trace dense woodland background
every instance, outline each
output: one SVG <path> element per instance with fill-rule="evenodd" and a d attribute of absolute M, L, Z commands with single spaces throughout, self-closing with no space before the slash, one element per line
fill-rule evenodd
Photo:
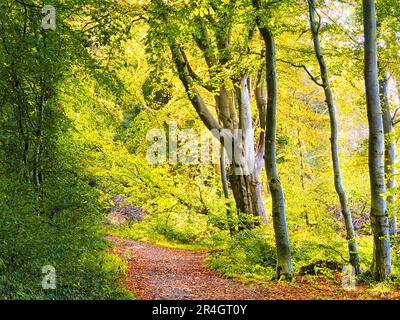
<path fill-rule="evenodd" d="M 177 248 L 204 248 L 212 250 L 205 263 L 225 276 L 260 282 L 278 278 L 294 281 L 293 275 L 330 277 L 350 262 L 354 267 L 359 281 L 383 291 L 395 290 L 400 283 L 399 248 L 395 217 L 399 207 L 396 182 L 400 84 L 400 2 L 396 0 L 376 0 L 376 16 L 373 1 L 331 0 L 275 0 L 261 1 L 204 0 L 150 1 L 128 0 L 55 0 L 50 3 L 56 10 L 56 30 L 42 28 L 44 2 L 33 0 L 2 0 L 0 8 L 0 299 L 122 299 L 131 297 L 119 282 L 126 269 L 125 260 L 110 253 L 105 234 L 141 240 Z M 148 162 L 149 130 L 157 128 L 168 130 L 171 122 L 181 130 L 254 128 L 254 135 L 245 137 L 246 155 L 256 163 L 255 172 L 239 175 L 229 164 L 152 164 Z M 43 290 L 41 267 L 52 264 L 57 270 L 57 290 Z M 126 223 L 117 226 L 104 222 L 109 209 Z"/>

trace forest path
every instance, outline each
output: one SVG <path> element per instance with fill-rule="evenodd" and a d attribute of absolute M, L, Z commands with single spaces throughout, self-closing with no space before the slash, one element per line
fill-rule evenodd
<path fill-rule="evenodd" d="M 166 300 L 173 299 L 182 300 L 231 299 L 263 299 L 266 294 L 261 286 L 252 286 L 239 283 L 232 280 L 221 277 L 217 272 L 207 269 L 203 262 L 208 253 L 204 251 L 190 251 L 171 249 L 132 240 L 124 240 L 113 237 L 106 237 L 116 245 L 117 253 L 122 257 L 127 258 L 128 265 L 126 277 L 126 282 L 129 290 L 132 291 L 137 299 L 148 300 Z"/>
<path fill-rule="evenodd" d="M 280 300 L 339 299 L 385 299 L 396 298 L 392 296 L 374 295 L 367 293 L 365 287 L 350 291 L 344 290 L 341 286 L 341 279 L 331 280 L 320 279 L 309 282 L 299 279 L 295 285 L 282 282 L 270 282 L 268 286 L 243 284 L 230 279 L 225 278 L 216 272 L 207 268 L 203 262 L 207 255 L 207 251 L 189 251 L 166 248 L 138 241 L 123 239 L 107 235 L 107 239 L 115 243 L 112 252 L 127 260 L 127 269 L 125 278 L 126 286 L 138 300 L 215 300 L 235 299 L 252 300 Z"/>

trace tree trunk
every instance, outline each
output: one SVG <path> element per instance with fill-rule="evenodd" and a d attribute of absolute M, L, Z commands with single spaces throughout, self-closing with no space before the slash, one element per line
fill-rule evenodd
<path fill-rule="evenodd" d="M 272 208 L 273 224 L 274 228 L 277 253 L 277 278 L 284 277 L 288 279 L 292 278 L 292 263 L 288 233 L 286 224 L 284 198 L 283 190 L 277 169 L 276 152 L 276 124 L 277 102 L 277 85 L 276 62 L 276 54 L 274 38 L 267 26 L 261 26 L 260 19 L 258 19 L 258 26 L 265 43 L 266 49 L 266 68 L 267 100 L 266 121 L 265 144 L 265 153 L 264 158 L 269 187 L 272 199 Z M 260 9 L 260 4 L 258 0 L 253 0 L 253 5 L 256 9 Z"/>
<path fill-rule="evenodd" d="M 23 108 L 19 105 L 18 105 L 16 113 L 17 113 L 17 120 L 20 137 L 22 140 L 23 145 L 22 148 L 22 154 L 23 172 L 23 176 L 26 182 L 30 183 L 29 171 L 30 173 L 29 166 L 29 161 L 28 157 L 29 153 L 29 139 L 28 135 L 29 133 L 25 131 L 23 120 Z"/>
<path fill-rule="evenodd" d="M 221 133 L 221 129 L 227 129 L 231 136 L 231 141 L 232 145 L 237 145 L 241 142 L 235 140 L 234 131 L 239 128 L 235 105 L 235 95 L 234 90 L 228 89 L 222 84 L 218 93 L 215 97 L 219 121 L 213 117 L 211 113 L 207 108 L 201 96 L 194 86 L 192 75 L 192 70 L 184 52 L 177 44 L 171 42 L 170 47 L 173 58 L 178 71 L 179 77 L 184 86 L 189 99 L 194 107 L 200 118 L 209 130 L 214 133 Z M 235 168 L 235 163 L 233 155 L 228 153 L 230 167 L 228 173 L 228 179 L 231 185 L 239 216 L 244 219 L 244 226 L 248 228 L 255 227 L 250 216 L 258 216 L 265 222 L 266 215 L 261 196 L 261 184 L 259 178 L 259 172 L 245 172 L 241 166 Z M 254 148 L 254 138 L 245 134 L 246 146 Z M 249 154 L 245 154 L 246 160 Z"/>
<path fill-rule="evenodd" d="M 385 280 L 391 272 L 390 241 L 389 236 L 389 224 L 385 198 L 386 190 L 384 171 L 384 163 L 383 159 L 384 151 L 384 138 L 382 114 L 380 105 L 378 79 L 377 64 L 377 43 L 375 5 L 374 0 L 363 0 L 363 14 L 365 47 L 364 50 L 364 63 L 365 83 L 367 106 L 369 129 L 369 167 L 371 191 L 371 223 L 374 240 L 374 261 L 373 272 L 376 280 L 381 281 Z"/>
<path fill-rule="evenodd" d="M 39 191 L 41 191 L 42 176 L 41 167 L 42 148 L 43 140 L 43 129 L 44 115 L 45 93 L 46 87 L 43 82 L 42 95 L 41 99 L 38 103 L 37 128 L 36 126 L 36 147 L 34 160 L 33 173 L 33 180 L 35 184 Z"/>
<path fill-rule="evenodd" d="M 384 68 L 382 66 L 379 70 L 379 92 L 382 111 L 383 127 L 385 138 L 385 145 L 384 164 L 386 183 L 386 187 L 388 192 L 387 201 L 390 205 L 390 211 L 392 211 L 389 229 L 390 235 L 397 235 L 397 220 L 394 203 L 395 203 L 395 173 L 396 151 L 396 142 L 393 135 L 393 129 L 392 118 L 388 96 L 388 79 Z"/>
<path fill-rule="evenodd" d="M 230 201 L 230 197 L 229 188 L 226 171 L 225 151 L 224 147 L 221 146 L 220 168 L 221 174 L 222 185 L 223 189 L 224 197 L 226 200 L 226 210 L 227 222 L 229 229 L 231 235 L 232 235 L 236 232 L 232 207 Z"/>
<path fill-rule="evenodd" d="M 262 168 L 263 161 L 254 150 L 254 131 L 252 121 L 252 116 L 250 92 L 248 84 L 248 77 L 246 74 L 241 80 L 239 98 L 239 126 L 242 131 L 243 155 L 243 164 L 242 166 L 243 170 L 242 174 L 248 177 L 245 179 L 249 181 L 245 184 L 248 185 L 252 214 L 261 218 L 264 223 L 267 221 L 265 208 L 262 199 L 262 192 L 261 188 L 260 175 Z"/>
<path fill-rule="evenodd" d="M 254 139 L 251 115 L 250 97 L 248 91 L 246 77 L 241 80 L 239 92 L 236 99 L 234 90 L 228 90 L 225 86 L 221 86 L 218 94 L 215 98 L 217 106 L 219 120 L 223 128 L 231 131 L 233 139 L 232 143 L 233 147 L 228 153 L 230 166 L 228 172 L 228 179 L 230 183 L 234 197 L 239 218 L 239 230 L 254 228 L 255 224 L 252 217 L 261 217 L 262 222 L 266 223 L 266 213 L 262 199 L 261 184 L 259 176 L 262 166 L 257 167 L 257 163 L 254 153 Z M 237 119 L 235 100 L 239 100 L 239 122 Z M 234 132 L 238 129 L 242 130 L 236 137 Z"/>
<path fill-rule="evenodd" d="M 301 169 L 300 175 L 300 179 L 303 193 L 307 192 L 306 191 L 305 178 L 304 153 L 303 155 L 303 144 L 300 135 L 300 129 L 298 129 L 297 132 L 300 161 L 300 171 Z M 306 226 L 310 226 L 309 218 L 308 214 L 308 210 L 305 204 L 303 204 L 303 212 L 306 224 Z M 299 123 L 301 122 L 300 121 L 298 117 L 297 118 Z"/>
<path fill-rule="evenodd" d="M 334 185 L 341 204 L 341 209 L 344 220 L 346 231 L 346 238 L 348 242 L 349 255 L 351 264 L 354 268 L 356 275 L 360 274 L 360 261 L 356 242 L 354 228 L 351 214 L 346 194 L 342 185 L 342 181 L 338 148 L 338 126 L 336 116 L 336 109 L 334 104 L 333 95 L 330 85 L 328 71 L 320 44 L 319 35 L 319 26 L 315 18 L 315 7 L 314 0 L 309 0 L 309 19 L 315 53 L 319 64 L 323 87 L 330 118 L 330 136 L 331 154 L 334 177 Z"/>

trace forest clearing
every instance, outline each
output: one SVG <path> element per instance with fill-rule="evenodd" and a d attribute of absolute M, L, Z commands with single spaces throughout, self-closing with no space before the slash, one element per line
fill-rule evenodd
<path fill-rule="evenodd" d="M 396 0 L 56 0 L 49 3 L 41 0 L 1 0 L 0 13 L 0 300 L 400 300 L 400 242 L 398 228 L 399 197 L 400 49 L 400 2 Z"/>

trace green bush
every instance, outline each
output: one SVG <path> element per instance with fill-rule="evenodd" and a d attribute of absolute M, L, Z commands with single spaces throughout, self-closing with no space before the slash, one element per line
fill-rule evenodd
<path fill-rule="evenodd" d="M 230 277 L 243 276 L 246 278 L 251 278 L 255 276 L 265 278 L 272 278 L 275 272 L 275 267 L 276 255 L 272 240 L 269 237 L 263 227 L 259 227 L 252 230 L 245 230 L 238 233 L 228 240 L 225 249 L 212 252 L 206 260 L 206 264 L 210 267 L 217 270 L 226 276 Z"/>
<path fill-rule="evenodd" d="M 125 290 L 116 283 L 124 267 L 124 262 L 115 256 L 106 253 L 110 244 L 98 233 L 99 225 L 103 217 L 102 210 L 97 201 L 95 192 L 79 180 L 66 177 L 54 184 L 43 185 L 42 197 L 38 197 L 38 193 L 29 185 L 15 180 L 7 180 L 3 177 L 0 183 L 0 196 L 2 200 L 0 206 L 0 299 L 117 299 L 130 298 Z M 43 277 L 42 268 L 48 265 L 54 266 L 56 273 L 56 290 L 44 290 L 41 284 Z M 67 188 L 70 184 L 74 188 Z"/>

